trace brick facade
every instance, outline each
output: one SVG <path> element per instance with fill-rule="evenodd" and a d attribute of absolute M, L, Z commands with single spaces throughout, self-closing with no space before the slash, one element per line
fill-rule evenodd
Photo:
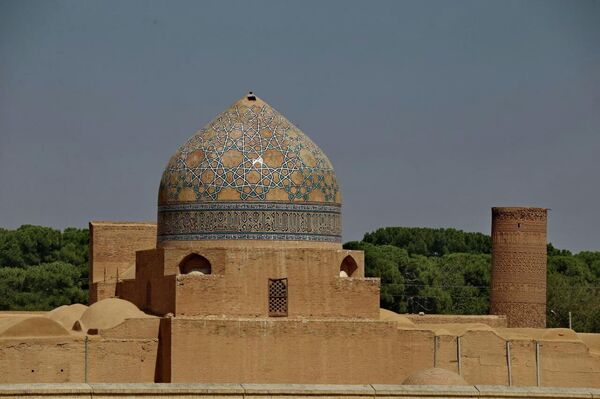
<path fill-rule="evenodd" d="M 491 294 L 491 314 L 507 315 L 508 327 L 529 327 L 546 328 L 546 283 L 547 241 L 546 236 L 547 210 L 543 208 L 492 208 L 492 271 Z"/>

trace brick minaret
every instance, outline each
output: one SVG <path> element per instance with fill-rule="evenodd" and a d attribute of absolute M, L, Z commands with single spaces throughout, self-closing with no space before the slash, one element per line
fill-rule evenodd
<path fill-rule="evenodd" d="M 525 327 L 546 328 L 546 295 L 547 241 L 546 237 L 547 223 L 547 209 L 543 208 L 517 207 L 499 207 L 492 209 L 492 269 L 490 313 L 499 315 L 503 314 L 507 316 L 508 327 Z"/>

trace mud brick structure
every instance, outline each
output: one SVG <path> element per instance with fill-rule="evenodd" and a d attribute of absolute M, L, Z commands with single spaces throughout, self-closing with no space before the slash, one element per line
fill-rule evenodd
<path fill-rule="evenodd" d="M 547 209 L 527 207 L 494 207 L 492 211 L 492 271 L 491 294 L 491 314 L 506 315 L 509 327 L 527 327 L 544 328 L 546 324 L 546 280 L 547 258 Z"/>
<path fill-rule="evenodd" d="M 460 397 L 459 391 L 406 389 L 388 384 L 459 384 L 468 398 L 485 392 L 478 384 L 525 386 L 600 387 L 600 334 L 579 334 L 569 329 L 511 328 L 507 326 L 544 327 L 546 210 L 537 208 L 495 208 L 493 223 L 493 264 L 492 311 L 499 316 L 401 315 L 380 308 L 380 279 L 365 277 L 364 252 L 344 250 L 341 243 L 342 197 L 331 162 L 315 143 L 268 104 L 250 92 L 181 145 L 166 165 L 158 190 L 157 223 L 90 222 L 90 306 L 74 304 L 46 312 L 0 312 L 0 383 L 24 383 L 28 385 L 0 386 L 0 396 L 70 395 L 135 397 L 192 395 L 216 397 L 222 394 L 267 397 L 362 397 L 422 396 L 427 391 L 438 397 Z M 77 388 L 43 386 L 31 389 L 31 383 L 80 383 Z M 174 383 L 134 387 L 114 383 L 155 383 Z M 288 384 L 365 384 L 332 387 Z M 503 392 L 496 387 L 486 398 Z"/>
<path fill-rule="evenodd" d="M 90 244 L 89 257 L 89 274 L 90 278 L 89 299 L 90 304 L 106 298 L 115 297 L 117 281 L 121 279 L 129 278 L 135 275 L 136 251 L 154 248 L 156 240 L 156 223 L 128 222 L 90 222 L 89 227 Z"/>

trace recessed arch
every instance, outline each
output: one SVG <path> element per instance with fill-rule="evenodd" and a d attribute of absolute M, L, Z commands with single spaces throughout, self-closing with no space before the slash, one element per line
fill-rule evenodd
<path fill-rule="evenodd" d="M 353 277 L 357 270 L 358 270 L 358 266 L 356 262 L 352 256 L 348 255 L 343 259 L 343 260 L 340 266 L 339 275 L 341 277 Z"/>
<path fill-rule="evenodd" d="M 212 273 L 212 267 L 210 262 L 204 257 L 198 254 L 192 253 L 187 256 L 180 262 L 179 266 L 179 270 L 180 274 L 188 274 L 193 272 L 206 275 Z"/>

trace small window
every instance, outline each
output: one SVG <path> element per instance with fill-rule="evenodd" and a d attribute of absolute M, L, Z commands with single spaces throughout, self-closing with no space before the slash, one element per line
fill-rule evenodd
<path fill-rule="evenodd" d="M 212 270 L 210 262 L 204 257 L 198 254 L 192 253 L 184 258 L 181 262 L 179 266 L 180 274 L 187 274 L 191 273 L 202 274 L 206 275 L 211 273 Z"/>
<path fill-rule="evenodd" d="M 358 268 L 356 262 L 352 256 L 348 255 L 344 259 L 341 264 L 340 269 L 339 276 L 342 277 L 353 277 Z"/>
<path fill-rule="evenodd" d="M 287 278 L 280 279 L 269 279 L 268 285 L 269 299 L 269 317 L 283 317 L 287 316 L 288 312 L 288 306 L 287 302 L 288 296 L 288 287 Z"/>

